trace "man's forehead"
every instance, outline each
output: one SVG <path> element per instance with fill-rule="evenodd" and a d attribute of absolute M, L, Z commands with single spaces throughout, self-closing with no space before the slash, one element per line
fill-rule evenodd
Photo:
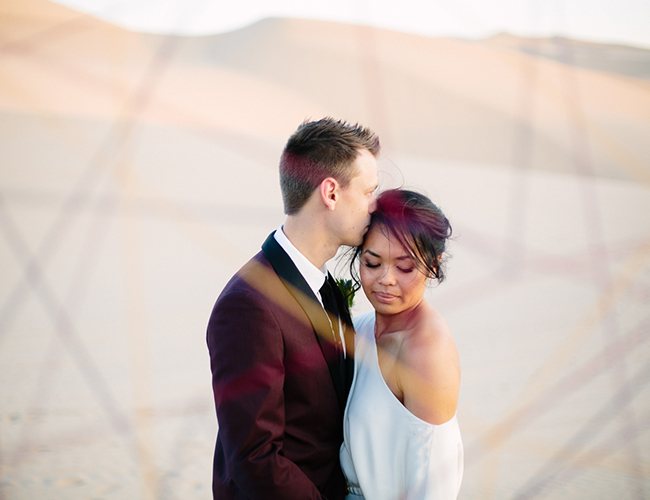
<path fill-rule="evenodd" d="M 378 179 L 377 172 L 377 163 L 375 157 L 367 150 L 362 150 L 355 160 L 356 172 L 354 178 L 358 178 L 363 182 L 367 184 L 376 184 Z"/>

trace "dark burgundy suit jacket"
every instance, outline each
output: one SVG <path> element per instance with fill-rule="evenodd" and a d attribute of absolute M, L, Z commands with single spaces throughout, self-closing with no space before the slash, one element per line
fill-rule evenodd
<path fill-rule="evenodd" d="M 353 373 L 352 355 L 342 364 L 326 314 L 295 265 L 271 234 L 262 247 L 262 251 L 247 263 L 227 284 L 214 306 L 207 330 L 207 341 L 210 354 L 214 394 L 219 430 L 216 444 L 213 475 L 213 494 L 215 499 L 344 499 L 345 483 L 340 467 L 339 449 L 343 439 L 342 426 L 344 409 Z M 350 317 L 344 299 L 334 284 L 343 321 L 346 325 L 346 344 L 350 354 L 354 341 Z"/>

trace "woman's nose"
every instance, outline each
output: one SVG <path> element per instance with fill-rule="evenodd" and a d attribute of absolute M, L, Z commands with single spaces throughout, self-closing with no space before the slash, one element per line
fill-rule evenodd
<path fill-rule="evenodd" d="M 381 275 L 378 280 L 378 283 L 382 285 L 393 285 L 395 282 L 394 275 L 394 271 L 392 266 L 388 266 L 385 270 Z"/>

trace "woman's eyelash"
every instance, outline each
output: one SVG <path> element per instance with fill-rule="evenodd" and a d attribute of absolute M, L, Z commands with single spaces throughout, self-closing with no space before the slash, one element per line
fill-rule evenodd
<path fill-rule="evenodd" d="M 372 269 L 380 267 L 381 263 L 371 263 L 365 260 L 364 265 L 369 268 Z M 397 269 L 401 272 L 405 274 L 411 273 L 415 268 L 414 267 L 406 268 L 397 267 Z"/>

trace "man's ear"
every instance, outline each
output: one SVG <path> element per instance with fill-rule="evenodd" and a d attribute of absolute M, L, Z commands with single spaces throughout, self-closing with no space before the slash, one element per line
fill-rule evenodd
<path fill-rule="evenodd" d="M 339 194 L 340 186 L 337 180 L 332 177 L 328 177 L 322 181 L 319 188 L 320 190 L 320 195 L 323 202 L 329 210 L 334 210 L 334 209 L 339 198 Z"/>

